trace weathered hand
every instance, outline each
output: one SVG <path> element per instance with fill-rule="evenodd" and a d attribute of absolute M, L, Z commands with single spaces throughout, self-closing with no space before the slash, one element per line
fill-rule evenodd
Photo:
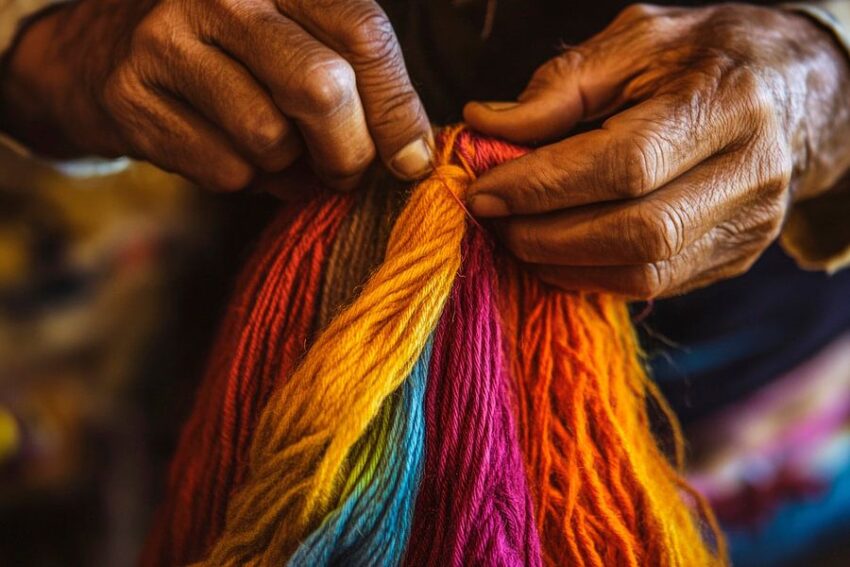
<path fill-rule="evenodd" d="M 680 293 L 744 272 L 777 236 L 791 202 L 812 197 L 835 182 L 850 160 L 850 68 L 828 34 L 800 15 L 734 4 L 701 9 L 672 9 L 638 5 L 625 10 L 607 30 L 540 67 L 517 103 L 470 103 L 465 110 L 466 121 L 482 132 L 525 143 L 562 137 L 581 120 L 608 116 L 602 127 L 540 148 L 481 177 L 470 189 L 469 204 L 475 215 L 500 218 L 494 222 L 509 248 L 547 281 L 568 289 L 605 290 L 641 299 Z"/>
<path fill-rule="evenodd" d="M 3 119 L 12 132 L 36 148 L 56 154 L 83 153 L 140 157 L 215 189 L 233 190 L 245 187 L 257 172 L 277 172 L 289 167 L 306 146 L 313 167 L 326 181 L 339 188 L 350 188 L 377 153 L 400 177 L 413 178 L 423 175 L 429 166 L 430 129 L 428 119 L 410 81 L 391 25 L 375 1 L 366 0 L 80 0 L 49 13 L 28 28 L 15 49 L 2 84 Z"/>

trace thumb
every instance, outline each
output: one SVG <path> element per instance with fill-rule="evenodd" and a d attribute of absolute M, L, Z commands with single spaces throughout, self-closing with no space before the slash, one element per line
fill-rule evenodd
<path fill-rule="evenodd" d="M 565 136 L 578 122 L 607 114 L 623 104 L 628 83 L 644 72 L 649 58 L 641 56 L 646 46 L 643 42 L 624 42 L 603 33 L 602 37 L 568 50 L 547 62 L 536 71 L 528 85 L 516 102 L 469 102 L 464 109 L 464 119 L 473 128 L 486 134 L 525 144 L 546 141 Z"/>
<path fill-rule="evenodd" d="M 585 100 L 580 79 L 582 68 L 578 54 L 569 56 L 569 52 L 549 61 L 537 70 L 526 88 L 516 102 L 472 101 L 464 107 L 464 120 L 473 128 L 485 134 L 524 144 L 545 141 L 564 134 L 586 116 Z"/>

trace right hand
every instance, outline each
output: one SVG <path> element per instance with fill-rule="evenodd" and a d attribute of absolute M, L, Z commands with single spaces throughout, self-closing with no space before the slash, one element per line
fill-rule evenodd
<path fill-rule="evenodd" d="M 0 86 L 3 121 L 9 132 L 38 151 L 60 156 L 91 154 L 110 156 L 126 155 L 149 161 L 212 189 L 228 191 L 244 188 L 258 173 L 285 171 L 306 148 L 311 166 L 325 182 L 339 189 L 352 188 L 377 153 L 396 175 L 410 180 L 424 175 L 430 167 L 432 143 L 428 118 L 409 80 L 394 32 L 384 12 L 371 0 L 81 0 L 48 12 L 27 28 L 13 52 Z"/>

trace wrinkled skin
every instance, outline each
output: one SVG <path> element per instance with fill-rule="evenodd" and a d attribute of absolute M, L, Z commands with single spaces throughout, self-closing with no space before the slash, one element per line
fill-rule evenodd
<path fill-rule="evenodd" d="M 15 49 L 3 86 L 3 117 L 10 130 L 39 151 L 61 155 L 81 154 L 127 155 L 147 160 L 217 190 L 243 189 L 258 173 L 284 171 L 306 150 L 314 169 L 332 186 L 351 189 L 377 153 L 400 177 L 411 179 L 427 174 L 430 163 L 430 123 L 419 99 L 411 85 L 393 29 L 379 6 L 371 0 L 81 0 L 48 13 L 28 28 Z"/>
<path fill-rule="evenodd" d="M 607 30 L 540 67 L 516 104 L 468 104 L 464 118 L 480 131 L 522 143 L 548 143 L 525 157 L 492 170 L 471 187 L 468 205 L 478 216 L 490 218 L 510 249 L 548 282 L 569 289 L 605 290 L 640 299 L 681 293 L 745 272 L 779 233 L 789 207 L 832 188 L 850 163 L 850 65 L 829 34 L 805 17 L 775 9 L 726 4 L 697 10 L 636 5 L 624 11 Z M 82 0 L 50 12 L 24 31 L 0 84 L 0 117 L 5 128 L 39 150 L 60 154 L 128 155 L 145 159 L 217 190 L 235 190 L 251 182 L 263 187 L 264 172 L 283 172 L 290 180 L 301 173 L 290 166 L 305 150 L 315 171 L 334 187 L 351 189 L 377 153 L 401 178 L 416 178 L 428 172 L 428 119 L 408 78 L 393 29 L 372 0 Z M 577 122 L 607 117 L 601 129 L 574 134 Z"/>
<path fill-rule="evenodd" d="M 703 9 L 676 9 L 637 5 L 625 10 L 607 29 L 584 44 L 569 49 L 540 68 L 517 103 L 470 103 L 465 110 L 466 121 L 483 132 L 525 143 L 560 139 L 482 176 L 472 188 L 469 203 L 474 214 L 491 218 L 510 249 L 551 283 L 569 289 L 605 290 L 640 299 L 679 294 L 744 272 L 777 237 L 789 207 L 797 200 L 812 198 L 833 186 L 850 162 L 850 83 L 848 62 L 829 34 L 803 16 L 772 9 L 727 4 Z M 607 117 L 601 128 L 565 138 L 580 120 Z"/>

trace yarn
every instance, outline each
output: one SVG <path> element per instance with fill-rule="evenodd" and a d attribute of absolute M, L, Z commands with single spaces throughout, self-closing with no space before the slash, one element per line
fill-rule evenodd
<path fill-rule="evenodd" d="M 683 442 L 674 419 L 643 370 L 625 303 L 610 296 L 560 293 L 549 289 L 510 265 L 504 267 L 502 306 L 506 328 L 515 330 L 508 342 L 516 385 L 519 427 L 547 563 L 596 566 L 709 565 L 716 561 L 702 542 L 701 528 L 688 507 L 682 505 L 680 490 L 685 488 L 680 476 L 658 448 L 651 432 L 646 398 L 651 398 L 663 408 L 672 426 L 677 461 L 681 467 Z M 713 517 L 702 501 L 693 494 L 694 503 L 699 505 L 708 529 L 718 533 Z"/>
<path fill-rule="evenodd" d="M 526 150 L 502 142 L 480 138 L 457 126 L 439 134 L 436 172 L 410 192 L 384 247 L 386 220 L 393 217 L 395 194 L 371 190 L 354 197 L 317 196 L 293 213 L 284 211 L 263 238 L 244 275 L 172 466 L 169 492 L 149 539 L 143 564 L 178 565 L 197 560 L 206 565 L 397 565 L 535 565 L 539 564 L 691 566 L 724 564 L 726 554 L 709 510 L 679 477 L 684 445 L 674 419 L 644 371 L 625 301 L 607 295 L 560 292 L 538 282 L 500 250 L 470 217 L 463 204 L 465 190 L 477 174 Z M 653 435 L 648 404 L 667 416 L 677 464 L 670 464 Z"/>
<path fill-rule="evenodd" d="M 492 256 L 480 230 L 467 236 L 463 252 L 463 264 L 437 332 L 426 404 L 427 428 L 426 470 L 416 507 L 416 515 L 406 565 L 540 565 L 540 546 L 509 397 L 510 382 L 502 351 L 502 340 L 496 303 L 496 278 Z"/>
<path fill-rule="evenodd" d="M 184 565 L 202 558 L 223 527 L 229 496 L 245 479 L 247 453 L 254 424 L 270 393 L 290 372 L 306 349 L 315 312 L 324 261 L 332 238 L 350 207 L 349 200 L 334 196 L 320 198 L 307 204 L 296 216 L 285 211 L 268 227 L 257 246 L 257 254 L 248 262 L 237 286 L 236 299 L 229 309 L 190 417 L 183 429 L 171 467 L 167 495 L 156 514 L 141 560 L 142 565 Z"/>
<path fill-rule="evenodd" d="M 410 375 L 399 389 L 390 396 L 364 436 L 353 448 L 342 477 L 346 479 L 337 506 L 325 518 L 320 527 L 303 542 L 287 564 L 295 566 L 345 565 L 349 566 L 396 565 L 401 562 L 408 542 L 413 516 L 413 507 L 421 477 L 425 438 L 425 421 L 423 413 L 423 402 L 432 348 L 429 340 Z"/>
<path fill-rule="evenodd" d="M 335 509 L 326 516 L 321 526 L 304 541 L 287 563 L 292 566 L 357 565 L 396 565 L 401 561 L 410 533 L 414 503 L 421 477 L 425 437 L 424 408 L 423 401 L 432 349 L 430 340 L 403 386 L 390 396 L 364 436 L 353 448 L 342 476 L 346 481 Z M 357 197 L 357 201 L 341 228 L 327 260 L 327 272 L 317 317 L 320 328 L 324 328 L 336 313 L 353 299 L 353 290 L 358 290 L 382 259 L 400 193 L 394 179 L 373 172 L 374 177 Z"/>
<path fill-rule="evenodd" d="M 368 172 L 364 185 L 354 196 L 355 202 L 350 212 L 343 221 L 337 236 L 332 240 L 331 249 L 326 261 L 325 275 L 316 323 L 317 331 L 323 330 L 336 315 L 355 298 L 366 281 L 383 259 L 389 235 L 406 193 L 404 185 L 380 169 L 374 168 Z"/>
<path fill-rule="evenodd" d="M 338 492 L 337 478 L 351 449 L 375 417 L 382 403 L 408 376 L 437 323 L 460 264 L 460 244 L 465 231 L 464 213 L 455 202 L 468 181 L 467 173 L 455 166 L 445 165 L 413 192 L 390 236 L 384 263 L 367 283 L 359 297 L 321 333 L 299 367 L 268 402 L 259 419 L 250 453 L 251 480 L 230 499 L 226 529 L 212 550 L 207 563 L 211 565 L 276 564 L 283 563 L 324 516 Z"/>

